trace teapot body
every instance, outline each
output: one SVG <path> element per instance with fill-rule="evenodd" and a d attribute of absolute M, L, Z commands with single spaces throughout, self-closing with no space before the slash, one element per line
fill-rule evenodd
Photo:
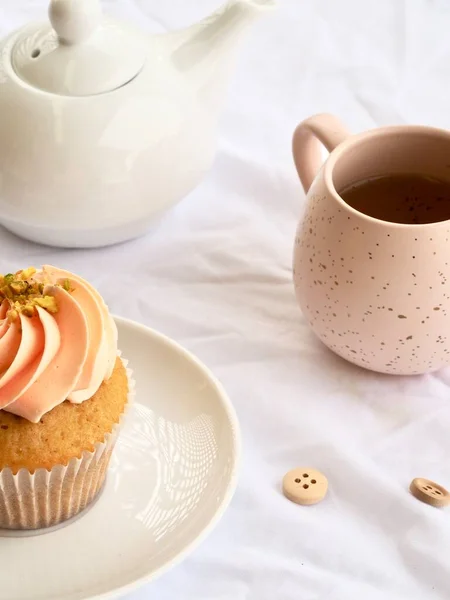
<path fill-rule="evenodd" d="M 148 61 L 137 77 L 123 86 L 109 93 L 80 97 L 51 94 L 34 88 L 18 78 L 10 64 L 9 55 L 16 39 L 13 35 L 4 42 L 0 56 L 0 223 L 12 232 L 36 242 L 63 247 L 92 247 L 110 244 L 142 235 L 163 212 L 190 192 L 199 182 L 212 163 L 215 147 L 217 112 L 208 103 L 208 98 L 165 59 L 164 48 L 157 37 L 148 46 L 149 54 L 162 56 L 160 61 Z"/>
<path fill-rule="evenodd" d="M 212 15 L 184 30 L 153 36 L 146 35 L 119 22 L 103 18 L 99 0 L 50 0 L 49 23 L 29 25 L 0 43 L 0 224 L 18 235 L 40 243 L 65 247 L 95 247 L 123 241 L 143 234 L 159 216 L 189 193 L 201 180 L 214 158 L 217 123 L 237 43 L 242 33 L 262 13 L 273 6 L 273 0 L 230 0 Z"/>
<path fill-rule="evenodd" d="M 380 220 L 355 210 L 340 197 L 339 192 L 350 184 L 385 173 L 421 172 L 433 177 L 450 179 L 446 157 L 450 150 L 450 133 L 432 128 L 399 126 L 383 128 L 347 138 L 345 132 L 325 164 L 319 171 L 307 193 L 306 208 L 297 230 L 294 253 L 294 279 L 296 296 L 305 317 L 318 337 L 333 351 L 350 362 L 375 371 L 394 374 L 417 374 L 436 370 L 450 364 L 450 337 L 447 332 L 450 315 L 450 220 L 420 224 L 397 223 Z M 318 133 L 322 141 L 332 150 L 331 135 L 339 130 L 337 123 L 322 135 L 319 130 L 322 115 L 300 126 L 294 139 L 294 151 L 299 172 L 304 182 L 308 179 L 308 165 L 313 133 Z"/>

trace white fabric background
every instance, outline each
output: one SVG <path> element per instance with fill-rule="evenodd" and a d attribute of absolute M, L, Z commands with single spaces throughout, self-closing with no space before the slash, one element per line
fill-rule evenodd
<path fill-rule="evenodd" d="M 295 227 L 305 201 L 290 157 L 290 137 L 297 122 L 312 113 L 325 110 L 336 113 L 355 131 L 382 124 L 419 123 L 450 127 L 450 2 L 441 0 L 280 0 L 279 10 L 258 23 L 243 46 L 222 119 L 217 161 L 203 184 L 166 216 L 159 228 L 143 239 L 110 249 L 68 251 L 45 248 L 18 239 L 0 229 L 0 272 L 50 262 L 80 273 L 97 285 L 113 311 L 165 332 L 199 356 L 220 377 L 235 404 L 243 429 L 244 459 L 239 489 L 226 516 L 206 542 L 187 560 L 159 580 L 128 596 L 128 600 L 316 600 L 397 600 L 448 599 L 450 594 L 450 513 L 429 508 L 408 495 L 408 484 L 414 476 L 426 476 L 450 487 L 450 374 L 444 373 L 416 378 L 381 377 L 352 367 L 328 352 L 311 334 L 295 302 L 291 280 L 291 256 Z M 188 25 L 219 6 L 218 0 L 104 0 L 109 13 L 126 17 L 154 32 Z M 331 480 L 328 500 L 306 510 L 288 502 L 280 493 L 280 480 L 287 469 L 304 464 L 322 469 Z M 45 14 L 45 0 L 0 0 L 0 33 Z"/>

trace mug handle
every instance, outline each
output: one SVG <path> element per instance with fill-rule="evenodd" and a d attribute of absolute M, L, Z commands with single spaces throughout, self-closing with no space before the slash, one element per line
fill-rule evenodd
<path fill-rule="evenodd" d="M 296 168 L 306 194 L 322 164 L 322 160 L 320 142 L 330 152 L 351 134 L 338 118 L 330 114 L 323 113 L 314 115 L 300 123 L 296 129 L 293 136 L 293 155 Z"/>

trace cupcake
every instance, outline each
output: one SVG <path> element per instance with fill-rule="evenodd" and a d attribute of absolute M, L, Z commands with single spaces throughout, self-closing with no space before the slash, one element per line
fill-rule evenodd
<path fill-rule="evenodd" d="M 77 515 L 95 499 L 102 488 L 122 417 L 129 403 L 130 385 L 125 361 L 120 358 L 117 347 L 117 328 L 101 296 L 88 282 L 69 272 L 45 265 L 40 271 L 31 268 L 0 277 L 0 529 L 35 529 L 54 526 Z"/>

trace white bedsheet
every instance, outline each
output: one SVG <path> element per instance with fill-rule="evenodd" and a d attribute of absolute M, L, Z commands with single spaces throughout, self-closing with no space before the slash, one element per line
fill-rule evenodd
<path fill-rule="evenodd" d="M 244 460 L 239 488 L 227 514 L 209 538 L 185 562 L 155 582 L 128 596 L 128 600 L 354 600 L 448 600 L 450 593 L 450 512 L 422 505 L 408 493 L 409 481 L 422 475 L 450 487 L 450 372 L 416 378 L 383 377 L 354 368 L 328 352 L 311 334 L 295 302 L 291 277 L 291 256 L 295 225 L 305 200 L 290 157 L 290 137 L 297 122 L 312 113 L 325 110 L 336 113 L 355 131 L 382 124 L 419 123 L 450 127 L 450 2 L 441 0 L 280 0 L 280 9 L 259 22 L 243 46 L 222 120 L 217 161 L 203 184 L 170 213 L 151 235 L 123 246 L 91 251 L 55 250 L 27 243 L 0 229 L 0 272 L 50 262 L 77 272 L 96 283 L 113 311 L 165 332 L 199 356 L 222 380 L 236 407 L 244 436 Z M 218 6 L 220 0 L 104 0 L 109 13 L 127 17 L 152 31 L 162 31 L 192 23 Z M 313 465 L 329 475 L 330 489 L 326 502 L 305 509 L 288 502 L 279 492 L 283 473 L 298 465 Z M 0 34 L 44 13 L 46 0 L 0 0 Z"/>

